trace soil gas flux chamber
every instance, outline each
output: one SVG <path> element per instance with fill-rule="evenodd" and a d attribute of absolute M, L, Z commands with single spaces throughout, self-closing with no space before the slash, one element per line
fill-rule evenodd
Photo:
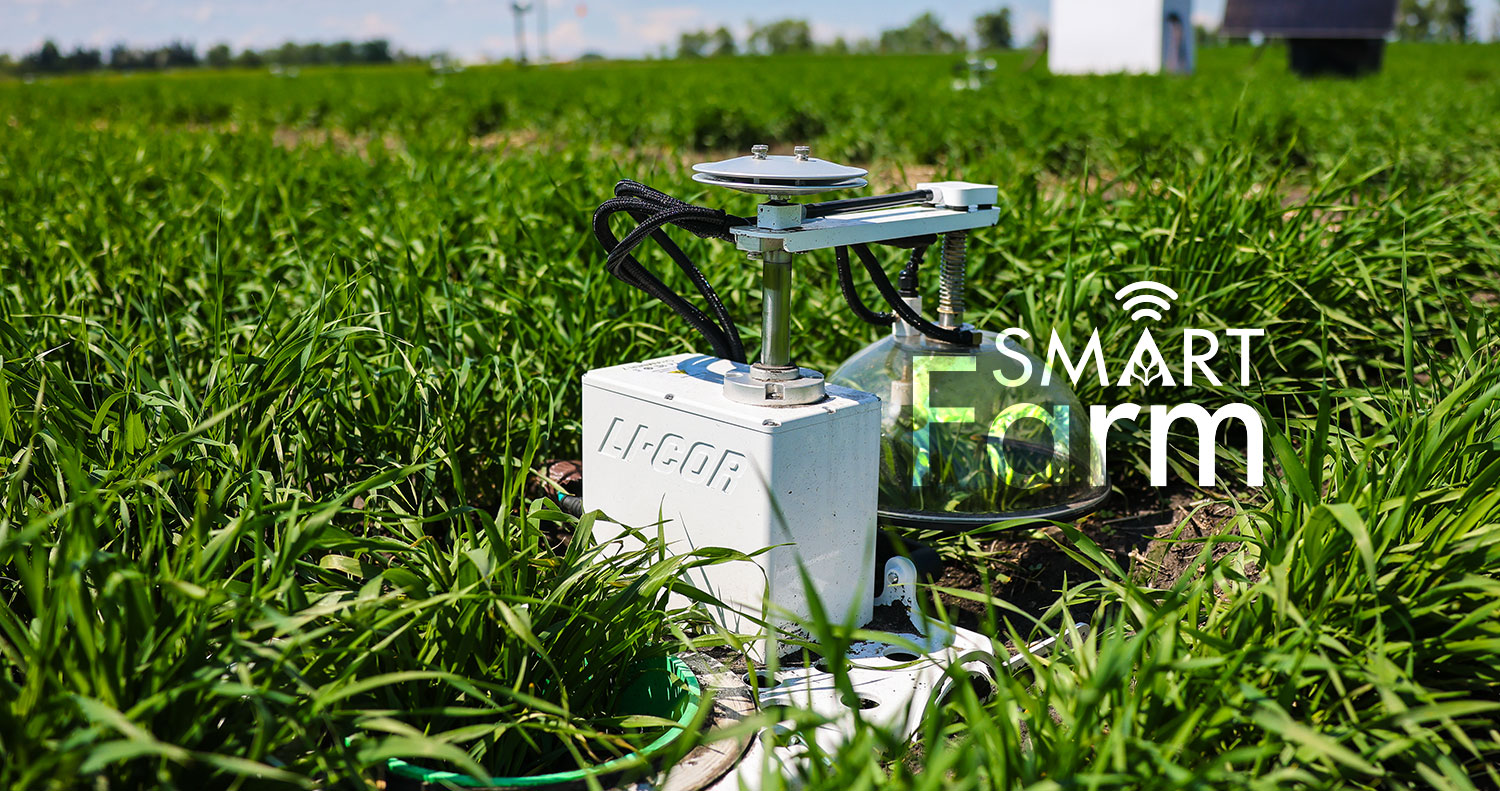
<path fill-rule="evenodd" d="M 997 223 L 997 186 L 957 181 L 917 183 L 907 192 L 809 202 L 812 195 L 867 187 L 866 170 L 814 158 L 806 146 L 782 156 L 756 145 L 749 156 L 695 165 L 695 182 L 764 197 L 751 218 L 685 202 L 632 180 L 621 181 L 593 215 L 593 227 L 612 275 L 667 305 L 704 339 L 704 350 L 592 369 L 583 378 L 584 495 L 579 509 L 604 513 L 593 529 L 596 540 L 625 544 L 659 532 L 672 553 L 717 546 L 745 553 L 748 559 L 693 568 L 688 581 L 720 603 L 710 613 L 725 628 L 756 637 L 747 660 L 774 668 L 817 612 L 859 627 L 895 607 L 901 643 L 857 642 L 847 655 L 855 699 L 838 689 L 823 662 L 745 677 L 720 663 L 700 668 L 708 687 L 730 695 L 753 683 L 759 705 L 791 704 L 828 714 L 832 723 L 814 736 L 828 750 L 851 733 L 855 716 L 913 736 L 924 710 L 960 683 L 981 683 L 1007 668 L 989 637 L 925 618 L 916 597 L 919 553 L 879 548 L 882 525 L 958 531 L 1016 518 L 1069 519 L 1096 508 L 1109 490 L 1085 411 L 1060 377 L 1050 386 L 997 384 L 1023 350 L 1011 344 L 1001 355 L 996 336 L 965 321 L 968 238 Z M 833 265 L 848 309 L 885 333 L 829 375 L 797 365 L 791 319 L 797 269 Z M 761 342 L 758 357 L 749 362 L 736 323 L 703 272 L 666 231 L 669 226 L 733 244 L 761 269 Z M 701 772 L 696 787 L 757 787 L 766 771 L 793 775 L 799 750 L 752 738 L 717 772 Z M 652 240 L 698 292 L 691 297 L 674 290 L 641 261 L 645 241 Z M 856 268 L 872 282 L 884 305 L 867 306 L 856 289 Z M 972 409 L 973 423 L 931 419 L 942 409 Z M 921 296 L 924 277 L 937 279 L 937 304 L 929 314 Z M 611 220 L 622 213 L 635 224 L 618 237 Z M 893 283 L 881 258 L 894 257 L 901 268 Z M 1052 649 L 1051 642 L 1029 646 L 1035 654 Z"/>

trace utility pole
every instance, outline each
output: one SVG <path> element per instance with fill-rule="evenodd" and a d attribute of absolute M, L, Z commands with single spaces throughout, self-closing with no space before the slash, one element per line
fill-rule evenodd
<path fill-rule="evenodd" d="M 527 60 L 525 41 L 524 15 L 531 9 L 531 3 L 518 0 L 513 0 L 511 7 L 514 15 L 517 52 L 517 56 L 519 64 L 525 64 Z"/>
<path fill-rule="evenodd" d="M 547 33 L 546 12 L 547 0 L 535 0 L 537 15 L 538 63 L 549 63 L 549 56 L 547 46 Z"/>

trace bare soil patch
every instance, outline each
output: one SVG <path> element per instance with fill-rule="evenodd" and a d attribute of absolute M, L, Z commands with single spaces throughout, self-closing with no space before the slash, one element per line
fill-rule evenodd
<path fill-rule="evenodd" d="M 1138 584 L 1159 588 L 1169 587 L 1186 574 L 1196 573 L 1205 538 L 1225 533 L 1236 509 L 1228 500 L 1212 498 L 1188 484 L 1179 482 L 1156 489 L 1133 476 L 1119 483 L 1119 490 L 1095 513 L 1079 519 L 1075 525 Z M 1060 529 L 1053 527 L 1005 530 L 979 542 L 979 552 L 949 559 L 937 586 L 989 594 L 1039 618 L 1057 601 L 1060 591 L 1098 577 L 1057 546 L 1065 540 Z M 941 602 L 958 625 L 975 630 L 985 623 L 985 604 L 941 593 Z M 1212 552 L 1216 559 L 1231 551 L 1230 545 L 1218 544 Z"/>

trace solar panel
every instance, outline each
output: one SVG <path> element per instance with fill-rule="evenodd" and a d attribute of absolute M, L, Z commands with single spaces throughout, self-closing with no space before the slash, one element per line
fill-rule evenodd
<path fill-rule="evenodd" d="M 1383 38 L 1394 28 L 1398 0 L 1227 0 L 1221 31 L 1225 35 L 1237 37 L 1258 33 L 1268 36 L 1291 38 Z"/>

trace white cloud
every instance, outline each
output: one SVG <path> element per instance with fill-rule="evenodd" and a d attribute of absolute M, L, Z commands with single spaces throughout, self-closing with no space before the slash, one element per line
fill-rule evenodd
<path fill-rule="evenodd" d="M 646 10 L 635 9 L 614 12 L 613 16 L 618 29 L 618 40 L 631 42 L 639 47 L 639 51 L 651 52 L 661 46 L 675 44 L 682 32 L 705 27 L 709 24 L 700 8 L 689 6 L 669 6 Z"/>
<path fill-rule="evenodd" d="M 390 36 L 398 32 L 397 26 L 386 20 L 380 14 L 371 12 L 367 14 L 361 19 L 357 28 L 358 35 L 363 38 L 374 38 Z"/>
<path fill-rule="evenodd" d="M 90 31 L 84 41 L 87 46 L 101 48 L 118 40 L 115 32 L 112 28 L 104 27 L 100 27 Z"/>
<path fill-rule="evenodd" d="M 1027 8 L 1023 8 L 1013 11 L 1012 23 L 1013 41 L 1016 46 L 1027 46 L 1038 33 L 1049 25 L 1048 17 L 1045 12 Z"/>
<path fill-rule="evenodd" d="M 514 51 L 514 38 L 495 34 L 483 36 L 476 47 L 458 50 L 452 53 L 464 61 L 473 62 L 491 61 L 510 56 Z"/>
<path fill-rule="evenodd" d="M 820 21 L 812 21 L 810 25 L 814 41 L 823 44 L 828 44 L 838 38 L 842 38 L 851 45 L 861 39 L 867 39 L 876 37 L 875 33 L 867 27 L 852 25 L 846 25 L 832 24 Z"/>
<path fill-rule="evenodd" d="M 363 39 L 391 37 L 400 31 L 400 27 L 378 13 L 370 12 L 357 18 L 346 16 L 325 16 L 319 21 L 320 26 L 332 36 L 340 38 L 354 38 Z"/>
<path fill-rule="evenodd" d="M 258 24 L 240 33 L 233 43 L 234 47 L 239 50 L 260 48 L 272 46 L 272 39 L 271 30 L 263 24 Z"/>
<path fill-rule="evenodd" d="M 548 48 L 553 57 L 564 58 L 573 57 L 582 53 L 588 49 L 589 43 L 588 37 L 584 33 L 578 20 L 570 19 L 561 23 L 549 26 L 547 38 Z"/>

